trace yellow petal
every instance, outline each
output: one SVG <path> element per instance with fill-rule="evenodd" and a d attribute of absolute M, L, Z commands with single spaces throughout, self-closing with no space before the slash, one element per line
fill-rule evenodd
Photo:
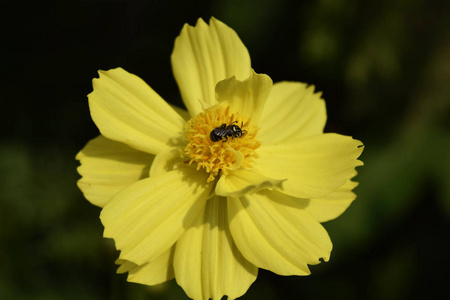
<path fill-rule="evenodd" d="M 238 169 L 225 176 L 221 176 L 217 183 L 215 191 L 216 194 L 222 196 L 239 197 L 245 194 L 249 193 L 253 193 L 262 189 L 269 188 L 280 187 L 283 180 L 275 180 L 259 174 L 252 170 Z"/>
<path fill-rule="evenodd" d="M 103 208 L 100 218 L 105 227 L 104 236 L 115 239 L 116 248 L 121 251 L 120 258 L 130 261 L 139 265 L 152 261 L 172 246 L 183 232 L 189 227 L 201 211 L 212 188 L 212 184 L 206 184 L 207 174 L 191 168 L 183 168 L 142 180 L 122 190 Z"/>
<path fill-rule="evenodd" d="M 102 136 L 98 137 L 88 142 L 86 146 L 77 154 L 76 159 L 80 161 L 81 165 L 77 170 L 82 177 L 78 182 L 78 186 L 81 190 L 86 198 L 93 204 L 102 207 L 116 194 L 125 187 L 142 179 L 148 177 L 149 168 L 155 156 L 134 149 L 124 144 L 110 140 Z"/>
<path fill-rule="evenodd" d="M 280 275 L 306 275 L 310 274 L 307 264 L 319 264 L 322 257 L 326 262 L 330 255 L 332 245 L 326 230 L 303 209 L 294 198 L 276 191 L 263 190 L 257 193 L 239 198 L 228 198 L 228 211 L 231 233 L 238 248 L 246 259 L 258 267 L 266 269 Z"/>
<path fill-rule="evenodd" d="M 219 102 L 226 102 L 229 106 L 231 112 L 239 112 L 239 114 L 250 118 L 254 124 L 258 124 L 262 112 L 268 96 L 272 87 L 272 81 L 269 76 L 262 74 L 257 74 L 252 70 L 250 77 L 242 81 L 238 80 L 234 77 L 221 81 L 216 85 L 216 95 Z"/>
<path fill-rule="evenodd" d="M 167 103 L 140 78 L 122 69 L 118 68 L 107 71 L 99 71 L 100 77 L 93 80 L 94 91 L 88 95 L 91 114 L 92 118 L 102 134 L 110 139 L 124 143 L 136 149 L 149 153 L 156 154 L 174 143 L 175 138 L 179 137 L 184 128 L 185 122 Z"/>
<path fill-rule="evenodd" d="M 131 262 L 124 260 L 119 260 L 120 266 L 117 271 L 117 273 L 122 273 L 129 272 L 127 279 L 129 282 L 133 282 L 153 286 L 151 285 L 156 285 L 172 279 L 174 278 L 173 265 L 173 253 L 175 248 L 171 247 L 170 249 L 166 251 L 154 260 L 153 261 L 139 266 Z"/>
<path fill-rule="evenodd" d="M 150 171 L 150 176 L 157 176 L 175 169 L 179 168 L 180 165 L 185 166 L 182 162 L 182 158 L 180 153 L 183 151 L 183 148 L 173 147 L 174 148 L 169 148 L 157 154 L 151 166 Z"/>
<path fill-rule="evenodd" d="M 337 190 L 331 193 L 323 198 L 302 200 L 306 202 L 305 210 L 314 218 L 319 222 L 325 222 L 336 218 L 342 214 L 350 205 L 356 198 L 356 194 L 352 192 L 352 189 L 356 187 L 358 183 L 348 180 L 346 184 L 345 184 Z"/>
<path fill-rule="evenodd" d="M 258 150 L 259 158 L 257 162 L 259 170 L 261 174 L 272 178 L 287 179 L 283 184 L 283 192 L 292 196 L 299 198 L 321 198 L 336 190 L 347 182 L 351 176 L 356 166 L 362 165 L 361 161 L 357 160 L 363 149 L 361 142 L 350 137 L 336 134 L 322 134 L 303 138 L 295 142 L 272 145 L 262 145 Z"/>
<path fill-rule="evenodd" d="M 119 267 L 116 272 L 119 274 L 125 273 L 138 266 L 138 265 L 135 264 L 129 261 L 121 259 L 117 259 L 114 263 L 119 265 Z"/>
<path fill-rule="evenodd" d="M 187 121 L 192 117 L 190 116 L 188 111 L 175 105 L 171 105 L 172 108 L 186 121 Z"/>
<path fill-rule="evenodd" d="M 216 104 L 215 91 L 215 87 L 218 82 L 229 77 L 234 76 L 241 80 L 247 78 L 250 74 L 251 65 L 249 53 L 234 30 L 218 20 L 211 18 L 209 27 L 202 19 L 199 19 L 195 27 L 190 26 L 186 24 L 177 38 L 171 58 L 172 66 L 175 78 L 177 82 L 184 102 L 192 117 L 202 111 L 201 101 L 210 105 Z"/>
<path fill-rule="evenodd" d="M 296 140 L 302 137 L 321 134 L 326 122 L 326 112 L 325 103 L 321 98 L 321 93 L 314 93 L 314 86 L 307 86 L 307 84 L 296 82 L 281 82 L 273 85 L 273 87 L 265 105 L 262 116 L 259 123 L 260 130 L 257 137 L 265 144 L 273 144 Z"/>
<path fill-rule="evenodd" d="M 188 296 L 194 299 L 221 299 L 223 295 L 228 295 L 228 299 L 234 299 L 244 294 L 256 278 L 258 269 L 247 261 L 241 254 L 234 243 L 230 233 L 228 224 L 226 199 L 214 197 L 208 201 L 202 218 L 198 218 L 197 222 L 182 235 L 176 245 L 174 264 L 177 283 L 184 289 Z"/>

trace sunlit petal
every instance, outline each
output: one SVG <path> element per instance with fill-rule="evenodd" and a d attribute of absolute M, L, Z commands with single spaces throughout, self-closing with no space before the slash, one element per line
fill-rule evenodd
<path fill-rule="evenodd" d="M 234 77 L 221 81 L 216 85 L 216 97 L 219 102 L 226 102 L 229 106 L 231 111 L 238 112 L 243 116 L 250 118 L 254 124 L 258 124 L 262 112 L 266 101 L 272 87 L 272 81 L 269 76 L 262 74 L 256 74 L 253 70 L 249 78 L 242 81 L 238 80 Z"/>
<path fill-rule="evenodd" d="M 140 78 L 122 69 L 118 68 L 107 71 L 99 71 L 100 78 L 93 80 L 94 91 L 88 95 L 91 114 L 92 118 L 102 134 L 110 139 L 124 143 L 138 150 L 154 154 L 172 145 L 176 144 L 179 137 L 184 128 L 185 121 L 154 91 Z"/>
<path fill-rule="evenodd" d="M 92 140 L 77 154 L 76 158 L 81 164 L 78 168 L 79 173 L 82 177 L 77 184 L 87 199 L 93 204 L 102 207 L 118 192 L 127 186 L 141 179 L 148 177 L 149 168 L 154 158 L 153 155 L 136 150 L 124 144 L 110 140 L 102 136 L 98 136 Z"/>
<path fill-rule="evenodd" d="M 321 98 L 321 93 L 314 93 L 314 86 L 309 86 L 306 84 L 298 82 L 280 82 L 274 84 L 264 108 L 263 114 L 259 122 L 260 130 L 257 137 L 265 144 L 272 144 L 293 141 L 306 136 L 321 134 L 326 122 L 326 112 L 325 103 Z"/>
<path fill-rule="evenodd" d="M 179 87 L 183 100 L 191 115 L 194 116 L 203 110 L 200 101 L 212 105 L 216 103 L 215 92 L 215 86 L 220 81 L 233 76 L 240 80 L 246 79 L 250 74 L 251 67 L 250 62 L 250 57 L 246 48 L 234 30 L 218 20 L 211 18 L 210 25 L 206 24 L 202 19 L 199 19 L 195 27 L 190 26 L 186 24 L 176 40 L 171 59 L 174 75 Z"/>
<path fill-rule="evenodd" d="M 120 191 L 103 209 L 101 215 L 101 221 L 105 227 L 104 236 L 113 238 L 116 244 L 116 248 L 121 251 L 120 258 L 130 261 L 139 265 L 152 261 L 172 246 L 180 236 L 192 223 L 199 215 L 212 188 L 212 184 L 206 184 L 206 174 L 198 172 L 191 168 L 184 168 L 165 173 L 161 175 L 142 180 Z"/>
<path fill-rule="evenodd" d="M 363 149 L 361 142 L 350 137 L 336 134 L 323 134 L 304 138 L 295 142 L 272 145 L 264 145 L 258 151 L 260 157 L 258 160 L 258 168 L 263 175 L 281 179 L 287 179 L 283 184 L 283 191 L 292 196 L 300 198 L 321 198 L 334 191 L 346 183 L 353 173 L 356 166 L 362 165 L 361 161 L 357 160 Z"/>
<path fill-rule="evenodd" d="M 320 257 L 327 261 L 330 255 L 332 245 L 326 230 L 303 209 L 296 199 L 276 191 L 265 190 L 260 192 L 238 198 L 228 198 L 228 213 L 231 231 L 234 241 L 245 258 L 258 267 L 266 269 L 281 275 L 308 275 L 310 272 L 307 264 L 318 264 Z"/>
<path fill-rule="evenodd" d="M 314 199 L 308 199 L 303 201 L 307 202 L 305 209 L 310 215 L 320 222 L 325 222 L 336 218 L 342 214 L 350 205 L 356 198 L 356 194 L 351 191 L 358 185 L 358 183 L 350 180 L 348 180 L 344 185 L 337 190 L 333 192 L 322 198 Z"/>
<path fill-rule="evenodd" d="M 225 198 L 214 197 L 208 201 L 202 218 L 198 218 L 196 223 L 181 236 L 176 246 L 174 265 L 177 282 L 182 286 L 188 296 L 194 299 L 221 299 L 223 295 L 228 295 L 228 299 L 235 299 L 245 293 L 256 277 L 258 269 L 244 258 L 238 250 L 230 234 L 227 216 L 227 206 Z"/>
<path fill-rule="evenodd" d="M 253 193 L 262 189 L 269 188 L 280 187 L 283 180 L 278 180 L 272 179 L 257 173 L 253 170 L 240 169 L 232 172 L 226 176 L 221 176 L 217 183 L 215 191 L 216 194 L 222 196 L 238 197 L 244 195 L 248 193 Z"/>
<path fill-rule="evenodd" d="M 159 256 L 153 261 L 139 266 L 129 261 L 123 260 L 119 260 L 115 263 L 121 264 L 116 273 L 122 273 L 129 272 L 127 279 L 128 281 L 152 286 L 152 285 L 156 285 L 172 279 L 174 278 L 173 263 L 173 255 L 175 247 L 172 247 L 166 251 Z"/>

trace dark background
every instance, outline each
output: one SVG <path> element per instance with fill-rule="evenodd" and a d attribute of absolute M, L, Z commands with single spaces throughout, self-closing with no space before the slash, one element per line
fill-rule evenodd
<path fill-rule="evenodd" d="M 328 110 L 327 131 L 350 135 L 363 141 L 366 147 L 361 158 L 366 166 L 359 168 L 357 199 L 341 217 L 325 224 L 335 245 L 330 262 L 311 267 L 313 275 L 306 277 L 282 277 L 263 270 L 242 299 L 420 299 L 435 293 L 448 294 L 449 273 L 450 203 L 450 2 L 417 0 L 347 1 L 342 0 L 298 1 L 289 0 L 167 1 L 84 0 L 51 2 L 35 1 L 1 1 L 1 69 L 0 94 L 2 113 L 0 160 L 0 299 L 186 299 L 184 292 L 174 281 L 153 288 L 126 282 L 126 275 L 116 275 L 114 262 L 117 255 L 111 241 L 102 238 L 102 227 L 98 217 L 100 209 L 88 203 L 76 186 L 77 179 L 75 155 L 98 132 L 90 117 L 86 95 L 92 91 L 91 80 L 97 76 L 97 70 L 121 67 L 141 77 L 169 102 L 181 105 L 179 93 L 171 72 L 170 56 L 175 38 L 185 22 L 194 25 L 199 16 L 207 20 L 213 15 L 235 29 L 249 50 L 255 71 L 269 75 L 274 81 L 291 80 L 314 84 L 323 94 Z"/>

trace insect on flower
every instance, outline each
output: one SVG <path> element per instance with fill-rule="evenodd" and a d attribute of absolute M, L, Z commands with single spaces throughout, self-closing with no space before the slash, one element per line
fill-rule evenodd
<path fill-rule="evenodd" d="M 208 24 L 200 18 L 195 26 L 185 25 L 175 41 L 171 59 L 174 74 L 187 110 L 173 108 L 139 77 L 119 68 L 99 72 L 99 78 L 93 79 L 93 90 L 88 96 L 90 113 L 101 134 L 89 142 L 75 157 L 81 162 L 78 170 L 82 177 L 77 184 L 90 202 L 102 208 L 100 219 L 105 228 L 104 237 L 113 239 L 119 252 L 117 273 L 128 273 L 127 281 L 153 286 L 175 278 L 189 297 L 196 300 L 221 299 L 225 295 L 231 300 L 242 296 L 256 279 L 260 268 L 285 276 L 303 276 L 311 274 L 308 266 L 329 260 L 332 247 L 330 236 L 321 224 L 340 216 L 357 196 L 352 191 L 358 184 L 351 179 L 357 174 L 355 168 L 363 164 L 358 158 L 363 150 L 362 143 L 349 136 L 323 132 L 327 117 L 325 102 L 313 86 L 301 82 L 287 81 L 274 83 L 268 75 L 256 73 L 252 68 L 248 51 L 234 30 L 213 17 Z"/>
<path fill-rule="evenodd" d="M 233 124 L 238 122 L 236 120 L 229 125 L 227 127 L 226 123 L 224 123 L 219 127 L 218 127 L 211 131 L 210 136 L 211 141 L 216 142 L 221 140 L 225 138 L 224 142 L 228 141 L 228 137 L 237 138 L 241 137 L 246 131 L 241 129 L 238 125 Z M 241 122 L 241 127 L 243 127 L 243 122 Z"/>

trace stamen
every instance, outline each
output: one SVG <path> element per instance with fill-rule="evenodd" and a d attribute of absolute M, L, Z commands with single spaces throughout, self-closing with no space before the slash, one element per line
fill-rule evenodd
<path fill-rule="evenodd" d="M 188 141 L 188 143 L 184 150 L 189 160 L 189 165 L 197 163 L 197 170 L 203 170 L 209 173 L 208 182 L 213 181 L 217 176 L 229 174 L 229 171 L 244 168 L 248 169 L 252 167 L 254 161 L 258 156 L 255 150 L 262 144 L 255 139 L 258 129 L 256 125 L 250 125 L 250 120 L 246 116 L 242 116 L 237 112 L 230 112 L 229 107 L 225 107 L 218 105 L 203 111 L 188 121 L 185 127 L 185 131 Z M 218 129 L 214 138 L 216 141 L 211 140 L 211 131 Z M 228 127 L 233 124 L 239 128 Z M 221 128 L 222 124 L 226 124 L 225 128 Z M 243 132 L 239 134 L 238 129 Z"/>

